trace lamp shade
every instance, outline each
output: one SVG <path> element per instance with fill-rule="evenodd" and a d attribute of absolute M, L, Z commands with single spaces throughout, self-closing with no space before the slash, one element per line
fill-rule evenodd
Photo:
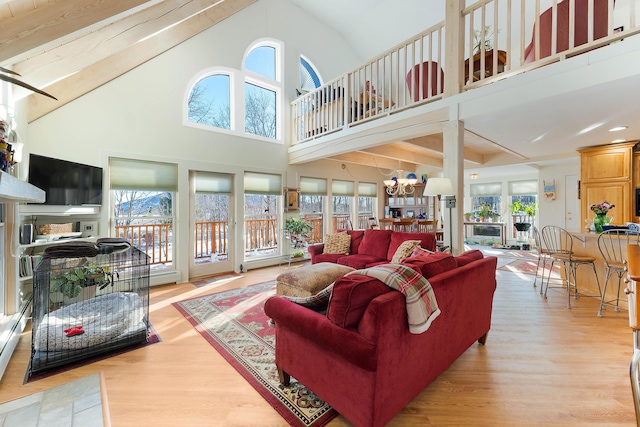
<path fill-rule="evenodd" d="M 453 187 L 450 178 L 428 178 L 423 195 L 426 196 L 454 195 Z"/>

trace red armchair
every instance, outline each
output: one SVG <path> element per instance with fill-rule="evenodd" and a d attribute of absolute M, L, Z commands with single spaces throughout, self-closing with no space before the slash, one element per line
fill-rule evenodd
<path fill-rule="evenodd" d="M 551 46 L 552 34 L 552 8 L 549 8 L 540 15 L 540 27 L 539 58 L 536 58 L 535 43 L 536 32 L 535 25 L 531 42 L 525 49 L 525 63 L 533 62 L 537 59 L 541 59 L 550 56 L 552 52 Z M 564 0 L 557 4 L 557 24 L 556 53 L 560 53 L 569 49 L 569 0 Z M 579 46 L 588 42 L 588 5 L 591 0 L 575 0 L 574 46 Z M 593 39 L 596 40 L 608 35 L 608 0 L 593 0 L 594 6 Z"/>

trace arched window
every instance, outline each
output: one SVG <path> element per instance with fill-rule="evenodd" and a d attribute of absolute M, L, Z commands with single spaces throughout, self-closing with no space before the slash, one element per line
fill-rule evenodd
<path fill-rule="evenodd" d="M 189 95 L 187 103 L 188 109 L 188 122 L 195 123 L 231 130 L 231 122 L 230 76 L 226 74 L 211 74 L 198 81 L 193 87 Z"/>
<path fill-rule="evenodd" d="M 245 57 L 244 65 L 245 75 L 244 87 L 245 103 L 245 133 L 271 139 L 280 139 L 281 97 L 281 49 L 280 45 L 270 40 L 264 40 L 255 43 L 249 50 Z"/>
<path fill-rule="evenodd" d="M 301 94 L 314 90 L 322 85 L 322 81 L 318 73 L 315 68 L 308 59 L 301 55 L 300 60 L 300 65 L 299 69 L 300 75 L 300 90 Z"/>

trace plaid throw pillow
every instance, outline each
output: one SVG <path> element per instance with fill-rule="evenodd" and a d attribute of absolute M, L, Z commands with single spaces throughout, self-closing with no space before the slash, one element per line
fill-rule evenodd
<path fill-rule="evenodd" d="M 327 234 L 325 237 L 323 253 L 326 254 L 348 254 L 350 248 L 351 236 L 346 233 L 339 233 L 337 234 Z"/>
<path fill-rule="evenodd" d="M 424 249 L 419 246 L 416 246 L 413 250 L 412 255 L 411 253 L 411 258 L 422 258 L 427 257 L 433 254 L 434 252 Z"/>
<path fill-rule="evenodd" d="M 406 240 L 399 246 L 391 260 L 391 263 L 395 264 L 399 264 L 413 253 L 415 248 L 418 247 L 421 242 L 420 240 Z"/>

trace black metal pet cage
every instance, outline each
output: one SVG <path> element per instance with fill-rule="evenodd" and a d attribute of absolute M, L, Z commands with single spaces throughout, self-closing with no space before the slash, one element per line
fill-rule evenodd
<path fill-rule="evenodd" d="M 90 252 L 90 256 L 79 256 L 75 248 L 66 249 L 59 244 L 57 256 L 61 254 L 65 257 L 45 257 L 35 270 L 33 284 L 32 337 L 32 347 L 29 373 L 34 374 L 148 340 L 149 324 L 148 318 L 149 298 L 149 257 L 136 248 L 130 247 L 103 254 Z"/>

